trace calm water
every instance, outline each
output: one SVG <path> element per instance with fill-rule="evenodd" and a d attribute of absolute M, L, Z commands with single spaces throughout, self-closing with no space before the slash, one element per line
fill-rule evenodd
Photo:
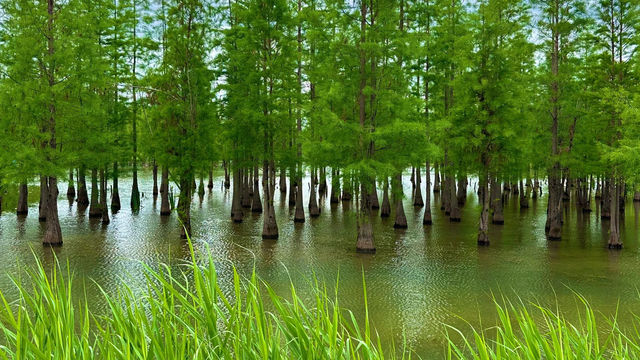
<path fill-rule="evenodd" d="M 234 264 L 247 273 L 255 266 L 259 275 L 281 292 L 286 293 L 290 279 L 305 293 L 313 274 L 333 285 L 339 272 L 339 294 L 341 305 L 351 309 L 360 317 L 363 312 L 362 276 L 364 270 L 369 296 L 370 314 L 374 325 L 385 340 L 401 341 L 403 334 L 418 354 L 428 358 L 444 351 L 442 322 L 464 327 L 458 315 L 478 326 L 480 315 L 484 325 L 489 326 L 493 317 L 492 293 L 502 293 L 552 305 L 557 302 L 572 316 L 576 307 L 572 290 L 581 293 L 603 314 L 612 314 L 618 304 L 624 317 L 640 309 L 639 285 L 640 253 L 638 247 L 638 236 L 640 205 L 628 202 L 622 232 L 624 251 L 606 250 L 608 223 L 602 223 L 595 205 L 591 215 L 576 213 L 573 205 L 568 203 L 562 242 L 548 242 L 544 235 L 546 197 L 533 203 L 529 209 L 520 209 L 516 198 L 511 198 L 505 206 L 505 225 L 490 227 L 491 247 L 477 247 L 476 240 L 478 206 L 473 181 L 469 188 L 468 202 L 462 210 L 462 223 L 450 223 L 439 209 L 439 198 L 435 197 L 433 206 L 434 224 L 428 227 L 422 225 L 423 208 L 413 208 L 411 198 L 404 201 L 409 226 L 407 230 L 393 230 L 393 219 L 375 218 L 376 255 L 355 254 L 355 217 L 349 204 L 330 205 L 327 199 L 321 199 L 322 216 L 297 225 L 293 221 L 293 210 L 277 191 L 275 200 L 280 236 L 278 241 L 263 241 L 261 237 L 262 217 L 248 212 L 242 225 L 230 221 L 231 192 L 222 188 L 222 178 L 216 177 L 213 192 L 207 192 L 201 202 L 195 195 L 192 215 L 193 239 L 199 249 L 204 250 L 207 243 L 216 260 L 225 286 L 229 287 L 230 265 Z M 131 179 L 121 179 L 122 211 L 111 215 L 111 224 L 105 227 L 67 202 L 65 183 L 60 188 L 59 211 L 65 246 L 54 249 L 43 248 L 40 244 L 42 228 L 37 219 L 37 203 L 32 204 L 27 219 L 19 219 L 8 210 L 0 218 L 0 268 L 0 289 L 10 297 L 16 294 L 8 275 L 17 274 L 20 266 L 34 262 L 32 252 L 46 264 L 51 264 L 54 252 L 62 261 L 68 261 L 76 277 L 85 280 L 89 296 L 97 308 L 102 307 L 95 285 L 89 279 L 112 291 L 122 277 L 135 287 L 143 281 L 139 261 L 178 264 L 189 257 L 186 242 L 179 239 L 178 224 L 175 214 L 168 218 L 159 217 L 159 202 L 151 198 L 152 178 L 146 174 L 141 180 L 141 191 L 145 194 L 139 214 L 133 216 L 128 208 Z M 411 185 L 405 175 L 405 194 L 411 194 Z"/>

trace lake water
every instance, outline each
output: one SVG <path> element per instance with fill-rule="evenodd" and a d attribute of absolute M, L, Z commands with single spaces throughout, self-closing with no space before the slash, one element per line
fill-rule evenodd
<path fill-rule="evenodd" d="M 638 245 L 640 204 L 628 201 L 622 228 L 623 251 L 607 250 L 608 222 L 601 222 L 595 203 L 591 214 L 576 212 L 573 202 L 567 204 L 562 242 L 548 242 L 544 233 L 546 197 L 531 202 L 530 209 L 520 209 L 517 197 L 511 197 L 504 207 L 505 226 L 490 225 L 490 247 L 477 247 L 476 240 L 479 207 L 472 180 L 461 223 L 451 223 L 441 210 L 437 195 L 432 204 L 434 225 L 422 226 L 423 208 L 413 208 L 411 198 L 404 199 L 409 229 L 394 230 L 392 218 L 375 217 L 374 227 L 377 252 L 373 255 L 355 253 L 356 225 L 353 204 L 330 205 L 327 198 L 320 199 L 321 216 L 299 224 L 293 223 L 293 210 L 277 190 L 275 200 L 280 236 L 276 242 L 261 240 L 262 216 L 246 212 L 244 223 L 235 224 L 230 220 L 231 192 L 222 188 L 222 178 L 217 176 L 213 191 L 208 191 L 201 201 L 195 195 L 192 214 L 193 239 L 198 251 L 205 251 L 207 245 L 216 260 L 224 287 L 230 288 L 231 263 L 247 274 L 255 266 L 257 273 L 277 290 L 286 294 L 291 278 L 303 296 L 308 296 L 309 282 L 314 275 L 332 285 L 339 273 L 339 296 L 341 305 L 352 310 L 361 318 L 363 313 L 362 273 L 366 281 L 370 315 L 373 323 L 384 340 L 399 343 L 404 336 L 411 347 L 425 359 L 444 352 L 443 322 L 466 328 L 459 316 L 476 326 L 490 326 L 495 314 L 491 296 L 519 297 L 553 306 L 558 302 L 571 318 L 576 308 L 575 291 L 585 296 L 598 311 L 610 316 L 619 305 L 623 323 L 639 308 L 640 256 Z M 111 216 L 111 222 L 106 228 L 66 200 L 66 183 L 60 186 L 59 212 L 64 239 L 63 247 L 50 249 L 40 245 L 43 228 L 37 217 L 37 202 L 31 205 L 28 217 L 19 219 L 7 208 L 0 218 L 0 288 L 10 299 L 16 293 L 8 276 L 18 274 L 20 267 L 34 262 L 34 254 L 48 266 L 54 261 L 53 253 L 63 262 L 68 261 L 75 277 L 85 281 L 88 296 L 97 309 L 103 306 L 93 281 L 111 292 L 123 277 L 133 288 L 143 282 L 140 262 L 177 264 L 189 258 L 188 244 L 180 239 L 176 214 L 164 219 L 159 216 L 160 203 L 151 197 L 152 181 L 149 173 L 141 177 L 142 209 L 134 216 L 128 208 L 131 179 L 120 179 L 122 210 Z M 411 185 L 407 174 L 404 179 L 405 195 L 411 194 Z M 307 178 L 304 182 L 306 212 L 308 183 Z M 78 297 L 83 291 L 77 286 Z"/>

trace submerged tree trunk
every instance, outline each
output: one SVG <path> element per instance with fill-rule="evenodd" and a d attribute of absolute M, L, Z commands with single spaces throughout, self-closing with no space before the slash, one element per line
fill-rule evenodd
<path fill-rule="evenodd" d="M 75 198 L 76 194 L 74 183 L 73 173 L 73 169 L 70 169 L 69 174 L 69 179 L 67 191 L 67 196 L 70 200 L 71 199 Z"/>
<path fill-rule="evenodd" d="M 296 201 L 297 187 L 296 182 L 294 178 L 293 171 L 290 172 L 289 183 L 289 191 L 288 202 L 289 206 L 294 206 L 296 205 Z"/>
<path fill-rule="evenodd" d="M 208 181 L 207 188 L 210 192 L 213 188 L 213 170 L 210 168 L 209 167 L 208 174 Z"/>
<path fill-rule="evenodd" d="M 377 192 L 376 185 L 375 181 L 374 180 L 372 187 L 372 189 L 370 195 L 371 209 L 376 209 L 376 210 L 380 208 L 380 205 Z"/>
<path fill-rule="evenodd" d="M 194 178 L 191 174 L 191 171 L 187 170 L 180 177 L 180 193 L 178 201 L 177 210 L 178 217 L 180 224 L 180 238 L 185 239 L 191 235 L 191 222 L 190 213 L 192 197 L 192 189 Z"/>
<path fill-rule="evenodd" d="M 389 184 L 388 177 L 385 176 L 385 179 L 383 191 L 383 200 L 382 205 L 380 211 L 380 216 L 384 218 L 389 217 L 391 212 L 391 206 L 389 198 Z"/>
<path fill-rule="evenodd" d="M 468 181 L 466 176 L 459 176 L 458 179 L 457 199 L 457 203 L 459 206 L 463 206 L 466 202 Z"/>
<path fill-rule="evenodd" d="M 431 183 L 430 168 L 430 164 L 427 160 L 425 170 L 426 174 L 425 179 L 426 184 L 425 193 L 425 207 L 423 219 L 423 225 L 432 225 L 431 198 Z"/>
<path fill-rule="evenodd" d="M 416 207 L 423 207 L 424 203 L 422 195 L 421 184 L 422 180 L 421 179 L 420 167 L 416 167 L 415 178 L 415 185 L 414 200 L 413 205 Z"/>
<path fill-rule="evenodd" d="M 114 213 L 120 210 L 121 209 L 121 205 L 119 193 L 118 178 L 119 175 L 118 170 L 118 164 L 119 163 L 115 162 L 113 168 L 114 168 L 113 177 L 113 184 L 111 204 L 111 209 Z"/>
<path fill-rule="evenodd" d="M 492 223 L 500 225 L 504 224 L 504 220 L 502 198 L 502 192 L 500 183 L 497 179 L 492 177 L 491 182 L 490 192 L 491 200 L 490 198 L 491 203 L 490 205 L 493 210 Z"/>
<path fill-rule="evenodd" d="M 205 190 L 204 181 L 203 177 L 200 177 L 200 179 L 198 187 L 198 195 L 201 200 L 202 200 L 205 194 Z"/>
<path fill-rule="evenodd" d="M 303 176 L 299 175 L 296 182 L 297 185 L 296 188 L 295 207 L 294 222 L 301 223 L 305 222 L 305 217 L 303 201 L 303 194 L 302 177 Z"/>
<path fill-rule="evenodd" d="M 547 235 L 550 240 L 557 240 L 561 239 L 562 221 L 562 181 L 559 175 L 559 165 L 555 163 L 551 173 L 549 176 L 549 192 L 547 216 L 547 223 L 546 227 L 547 231 Z"/>
<path fill-rule="evenodd" d="M 160 216 L 167 216 L 171 214 L 171 206 L 169 202 L 169 177 L 168 168 L 165 166 L 162 167 L 161 182 L 161 188 L 160 186 L 161 194 L 161 203 Z"/>
<path fill-rule="evenodd" d="M 339 195 L 341 191 L 340 189 L 340 185 L 339 172 L 336 170 L 332 169 L 331 187 L 330 196 L 330 202 L 331 204 L 335 204 L 339 203 Z"/>
<path fill-rule="evenodd" d="M 287 189 L 286 178 L 286 168 L 284 167 L 282 167 L 280 173 L 279 184 L 280 192 L 284 194 L 286 194 Z"/>
<path fill-rule="evenodd" d="M 107 178 L 105 172 L 105 167 L 100 167 L 100 204 L 102 223 L 107 225 L 110 221 L 109 214 L 107 206 Z"/>
<path fill-rule="evenodd" d="M 357 236 L 356 251 L 360 253 L 375 253 L 376 250 L 374 240 L 373 227 L 371 221 L 371 195 L 364 184 L 361 187 L 361 202 L 362 202 L 358 216 L 357 229 L 358 234 Z"/>
<path fill-rule="evenodd" d="M 440 191 L 441 183 L 440 178 L 439 167 L 438 163 L 435 164 L 434 173 L 434 177 L 433 192 L 436 193 Z"/>
<path fill-rule="evenodd" d="M 45 180 L 46 192 L 46 220 L 45 233 L 43 239 L 43 245 L 56 246 L 62 245 L 62 234 L 58 217 L 57 200 L 58 193 L 57 178 L 54 176 L 50 176 Z"/>
<path fill-rule="evenodd" d="M 100 218 L 102 215 L 102 208 L 100 202 L 99 196 L 100 194 L 98 182 L 98 172 L 96 168 L 91 169 L 91 181 L 92 185 L 91 194 L 91 200 L 89 212 L 89 218 Z"/>
<path fill-rule="evenodd" d="M 86 169 L 84 165 L 81 165 L 78 171 L 78 190 L 77 195 L 78 193 L 77 201 L 79 210 L 84 211 L 89 204 L 90 204 L 88 194 L 86 180 Z"/>
<path fill-rule="evenodd" d="M 40 179 L 40 189 L 39 212 L 39 220 L 40 222 L 44 222 L 46 221 L 47 211 L 47 200 L 48 196 L 47 191 L 47 177 L 45 176 L 41 176 Z"/>
<path fill-rule="evenodd" d="M 253 191 L 252 204 L 251 211 L 255 213 L 262 213 L 263 209 L 259 190 L 259 173 L 257 164 L 254 168 L 253 177 Z"/>
<path fill-rule="evenodd" d="M 489 245 L 490 242 L 488 232 L 489 217 L 490 201 L 491 196 L 490 195 L 488 185 L 488 175 L 486 172 L 480 176 L 479 183 L 479 202 L 481 206 L 480 220 L 479 223 L 477 243 L 482 246 Z"/>
<path fill-rule="evenodd" d="M 611 217 L 611 179 L 604 179 L 602 183 L 601 206 L 601 219 L 610 219 Z"/>
<path fill-rule="evenodd" d="M 233 187 L 232 202 L 231 215 L 233 222 L 238 223 L 242 223 L 244 215 L 243 213 L 241 201 L 242 195 L 242 183 L 240 169 L 236 167 L 233 171 Z"/>
<path fill-rule="evenodd" d="M 137 159 L 134 153 L 133 167 L 134 165 L 133 174 L 133 179 L 130 204 L 131 208 L 134 213 L 138 212 L 140 208 L 140 195 L 138 183 L 137 170 Z M 135 119 L 134 122 L 135 124 Z"/>
<path fill-rule="evenodd" d="M 327 191 L 326 169 L 324 166 L 320 168 L 320 182 L 318 188 L 318 193 L 319 193 L 321 197 L 325 195 Z"/>
<path fill-rule="evenodd" d="M 224 188 L 229 189 L 230 187 L 230 177 L 229 172 L 228 165 L 227 161 L 223 161 L 224 175 Z"/>
<path fill-rule="evenodd" d="M 519 182 L 519 190 L 520 196 L 519 200 L 520 208 L 522 209 L 529 208 L 528 197 L 526 192 L 525 192 L 523 180 L 521 179 Z"/>
<path fill-rule="evenodd" d="M 316 178 L 314 174 L 315 174 L 315 170 L 312 170 L 310 189 L 309 205 L 308 207 L 309 211 L 309 215 L 312 217 L 318 217 L 320 214 L 320 209 L 319 209 L 316 197 L 316 185 L 315 181 Z"/>
<path fill-rule="evenodd" d="M 448 180 L 449 184 L 450 196 L 449 204 L 450 208 L 450 221 L 455 222 L 461 222 L 461 212 L 460 207 L 458 204 L 458 199 L 456 189 L 456 185 L 455 176 L 451 175 L 450 179 Z"/>
<path fill-rule="evenodd" d="M 241 206 L 244 208 L 250 208 L 251 206 L 251 198 L 249 192 L 250 192 L 249 187 L 249 175 L 247 169 L 243 169 L 242 168 L 240 178 L 241 176 L 241 185 L 242 183 L 241 192 Z"/>
<path fill-rule="evenodd" d="M 278 227 L 275 216 L 275 209 L 273 200 L 274 194 L 274 190 L 273 184 L 275 183 L 275 179 L 269 179 L 270 174 L 274 174 L 270 172 L 269 163 L 266 159 L 263 165 L 263 191 L 265 204 L 263 216 L 263 220 L 262 239 L 277 239 L 279 235 Z"/>
<path fill-rule="evenodd" d="M 399 229 L 404 229 L 408 227 L 402 199 L 403 199 L 402 174 L 397 174 L 395 180 L 392 185 L 395 205 L 395 217 L 394 228 Z"/>
<path fill-rule="evenodd" d="M 158 167 L 156 162 L 154 158 L 153 163 L 152 171 L 153 183 L 153 187 L 152 194 L 154 198 L 157 197 L 158 193 L 158 180 L 157 182 Z"/>
<path fill-rule="evenodd" d="M 20 184 L 19 189 L 19 195 L 18 200 L 17 209 L 16 211 L 17 215 L 27 215 L 28 213 L 28 186 L 26 182 L 24 182 Z"/>
<path fill-rule="evenodd" d="M 614 177 L 610 180 L 609 185 L 610 211 L 610 236 L 608 242 L 608 247 L 611 249 L 622 249 L 622 243 L 620 239 L 620 200 L 622 192 L 621 191 L 622 187 L 621 180 Z"/>

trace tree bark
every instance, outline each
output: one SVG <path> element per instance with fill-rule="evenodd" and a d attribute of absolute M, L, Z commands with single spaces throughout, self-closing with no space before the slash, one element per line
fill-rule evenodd
<path fill-rule="evenodd" d="M 282 167 L 280 171 L 279 185 L 279 189 L 281 193 L 286 194 L 287 190 L 286 177 L 286 168 L 284 167 Z"/>
<path fill-rule="evenodd" d="M 459 176 L 458 179 L 457 200 L 456 198 L 458 206 L 462 206 L 466 203 L 467 193 L 467 189 L 468 181 L 466 176 Z"/>
<path fill-rule="evenodd" d="M 389 217 L 391 212 L 391 206 L 389 198 L 389 182 L 387 177 L 385 175 L 385 179 L 383 193 L 383 200 L 382 205 L 380 211 L 380 216 L 384 218 Z"/>
<path fill-rule="evenodd" d="M 450 222 L 461 222 L 461 212 L 460 207 L 458 204 L 458 199 L 456 189 L 456 185 L 455 176 L 451 175 L 449 179 L 450 198 L 449 202 L 450 210 Z"/>
<path fill-rule="evenodd" d="M 289 206 L 295 206 L 296 204 L 296 199 L 297 187 L 296 182 L 294 178 L 293 172 L 292 170 L 289 179 L 290 185 L 288 201 Z"/>
<path fill-rule="evenodd" d="M 526 192 L 525 191 L 524 187 L 524 183 L 522 179 L 520 179 L 519 184 L 519 190 L 520 196 L 519 200 L 520 208 L 522 209 L 529 208 L 528 197 Z"/>
<path fill-rule="evenodd" d="M 360 211 L 358 215 L 359 219 L 357 224 L 358 228 L 357 230 L 358 234 L 357 236 L 356 251 L 360 253 L 375 253 L 376 250 L 374 240 L 373 227 L 371 221 L 371 197 L 364 184 L 361 187 L 361 200 L 362 202 Z"/>
<path fill-rule="evenodd" d="M 69 174 L 69 179 L 67 191 L 67 196 L 70 200 L 71 199 L 75 198 L 76 194 L 74 183 L 73 174 L 73 169 L 70 169 Z"/>
<path fill-rule="evenodd" d="M 426 185 L 425 192 L 425 207 L 423 219 L 423 225 L 432 225 L 431 198 L 431 183 L 430 168 L 430 164 L 427 160 L 425 168 L 426 173 L 425 180 Z"/>
<path fill-rule="evenodd" d="M 372 187 L 372 191 L 371 189 L 370 195 L 371 209 L 376 209 L 376 210 L 380 208 L 380 205 L 376 187 L 376 184 L 374 180 Z"/>
<path fill-rule="evenodd" d="M 86 169 L 84 165 L 81 165 L 78 171 L 78 194 L 77 201 L 79 210 L 84 211 L 89 204 L 89 200 L 86 181 Z"/>
<path fill-rule="evenodd" d="M 24 182 L 20 184 L 19 189 L 19 195 L 18 200 L 17 209 L 16 211 L 17 215 L 26 216 L 28 213 L 28 186 L 26 182 Z"/>
<path fill-rule="evenodd" d="M 617 179 L 615 177 L 610 180 L 609 185 L 610 211 L 610 236 L 608 241 L 608 245 L 609 249 L 622 249 L 622 243 L 620 239 L 620 205 L 619 203 L 621 195 L 621 180 Z"/>
<path fill-rule="evenodd" d="M 478 245 L 484 246 L 489 245 L 490 242 L 488 232 L 489 217 L 490 201 L 491 196 L 490 195 L 488 185 L 488 175 L 485 171 L 480 177 L 479 182 L 479 202 L 481 206 L 481 209 L 479 225 L 478 237 L 477 241 Z"/>
<path fill-rule="evenodd" d="M 439 169 L 439 164 L 437 163 L 435 164 L 434 173 L 434 179 L 433 192 L 435 193 L 440 192 L 441 183 Z"/>
<path fill-rule="evenodd" d="M 44 222 L 46 221 L 47 211 L 47 200 L 48 196 L 47 191 L 47 177 L 45 176 L 41 176 L 40 179 L 40 189 L 39 212 L 39 220 L 40 222 Z"/>
<path fill-rule="evenodd" d="M 167 166 L 162 166 L 161 183 L 160 191 L 161 193 L 161 203 L 160 216 L 169 216 L 171 213 L 171 206 L 169 202 L 169 174 Z"/>
<path fill-rule="evenodd" d="M 424 203 L 422 195 L 421 184 L 422 180 L 421 179 L 420 167 L 416 167 L 415 176 L 415 184 L 414 201 L 413 203 L 414 207 L 423 207 Z"/>
<path fill-rule="evenodd" d="M 98 180 L 98 171 L 95 167 L 91 171 L 91 180 L 92 184 L 91 195 L 91 200 L 89 212 L 89 218 L 100 218 L 102 215 L 102 208 L 100 202 L 99 196 L 100 194 Z"/>
<path fill-rule="evenodd" d="M 105 172 L 105 167 L 100 167 L 100 200 L 101 218 L 103 224 L 109 224 L 110 220 L 107 205 L 107 178 Z"/>
<path fill-rule="evenodd" d="M 493 224 L 501 225 L 504 224 L 504 220 L 502 198 L 502 194 L 500 182 L 495 178 L 492 177 L 491 180 L 490 194 L 491 198 L 491 208 L 493 209 L 493 213 L 492 220 Z"/>
<path fill-rule="evenodd" d="M 316 185 L 315 181 L 316 177 L 313 175 L 315 172 L 315 168 L 312 172 L 310 188 L 309 206 L 308 207 L 309 211 L 309 215 L 312 217 L 318 217 L 320 214 L 320 209 L 319 209 L 316 197 Z"/>
<path fill-rule="evenodd" d="M 111 209 L 113 213 L 115 213 L 121 209 L 121 203 L 119 194 L 118 175 L 119 177 L 118 167 L 118 163 L 114 161 L 113 169 L 114 167 L 113 178 L 113 184 L 111 204 Z"/>
<path fill-rule="evenodd" d="M 251 198 L 249 194 L 249 181 L 248 179 L 249 177 L 247 169 L 242 169 L 241 172 L 241 182 L 242 186 L 241 199 L 241 206 L 244 208 L 251 208 Z"/>
<path fill-rule="evenodd" d="M 230 176 L 228 168 L 228 164 L 227 161 L 223 161 L 223 166 L 225 175 L 224 178 L 224 188 L 229 189 L 230 187 Z"/>
<path fill-rule="evenodd" d="M 157 197 L 158 193 L 158 180 L 157 182 L 158 176 L 158 166 L 155 159 L 153 161 L 152 175 L 153 179 L 153 187 L 152 194 L 154 198 Z"/>
<path fill-rule="evenodd" d="M 244 215 L 243 213 L 241 201 L 242 194 L 242 183 L 240 169 L 236 168 L 233 171 L 233 185 L 232 204 L 231 215 L 233 222 L 238 223 L 242 223 Z"/>
<path fill-rule="evenodd" d="M 180 193 L 178 201 L 177 210 L 178 218 L 181 226 L 180 233 L 180 238 L 185 239 L 191 235 L 191 220 L 190 215 L 192 196 L 192 188 L 194 180 L 191 172 L 187 170 L 180 177 Z"/>
<path fill-rule="evenodd" d="M 251 211 L 255 213 L 261 213 L 263 212 L 263 208 L 260 196 L 259 187 L 259 173 L 257 164 L 254 168 L 253 177 L 253 191 L 252 204 Z"/>
<path fill-rule="evenodd" d="M 394 198 L 395 206 L 395 217 L 394 228 L 399 229 L 405 229 L 408 227 L 402 199 L 403 198 L 402 175 L 398 174 L 395 178 L 393 189 Z"/>
<path fill-rule="evenodd" d="M 210 192 L 213 188 L 213 170 L 210 168 L 208 171 L 208 182 L 207 187 L 209 190 Z"/>
<path fill-rule="evenodd" d="M 274 186 L 275 180 L 270 180 L 268 175 L 272 174 L 269 167 L 269 163 L 266 159 L 263 164 L 263 188 L 265 203 L 263 218 L 262 239 L 277 239 L 279 234 L 278 228 L 275 216 L 275 211 L 273 199 L 274 195 Z"/>

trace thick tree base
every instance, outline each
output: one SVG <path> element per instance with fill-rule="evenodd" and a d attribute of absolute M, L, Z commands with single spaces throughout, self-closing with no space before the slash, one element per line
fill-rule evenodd
<path fill-rule="evenodd" d="M 550 241 L 555 241 L 553 242 L 561 241 L 562 238 L 561 235 L 553 235 L 550 233 L 548 234 L 547 235 L 547 240 Z"/>
<path fill-rule="evenodd" d="M 396 229 L 407 229 L 408 227 L 408 225 L 406 224 L 400 224 L 396 223 L 392 226 Z"/>
<path fill-rule="evenodd" d="M 46 247 L 60 247 L 64 244 L 63 243 L 62 241 L 56 242 L 45 242 L 43 241 L 42 245 Z"/>
<path fill-rule="evenodd" d="M 423 221 L 423 225 L 432 225 L 433 223 L 431 219 L 424 219 Z"/>
<path fill-rule="evenodd" d="M 262 239 L 265 240 L 277 240 L 279 236 L 277 233 L 275 234 L 262 234 Z"/>
<path fill-rule="evenodd" d="M 390 215 L 390 213 L 388 212 L 381 212 L 380 214 L 381 218 L 388 218 Z"/>
<path fill-rule="evenodd" d="M 26 211 L 19 210 L 21 211 L 16 211 L 16 215 L 21 216 L 27 216 L 28 214 L 28 210 Z"/>
<path fill-rule="evenodd" d="M 621 250 L 623 248 L 623 244 L 622 243 L 619 243 L 615 244 L 608 244 L 608 249 L 617 250 Z"/>
<path fill-rule="evenodd" d="M 480 246 L 488 246 L 490 245 L 490 241 L 487 235 L 485 234 L 481 234 L 478 236 L 477 245 Z"/>
<path fill-rule="evenodd" d="M 294 218 L 294 222 L 297 223 L 303 223 L 305 222 L 305 218 Z"/>
<path fill-rule="evenodd" d="M 162 216 L 170 216 L 171 214 L 171 212 L 169 211 L 161 211 L 160 214 Z"/>

